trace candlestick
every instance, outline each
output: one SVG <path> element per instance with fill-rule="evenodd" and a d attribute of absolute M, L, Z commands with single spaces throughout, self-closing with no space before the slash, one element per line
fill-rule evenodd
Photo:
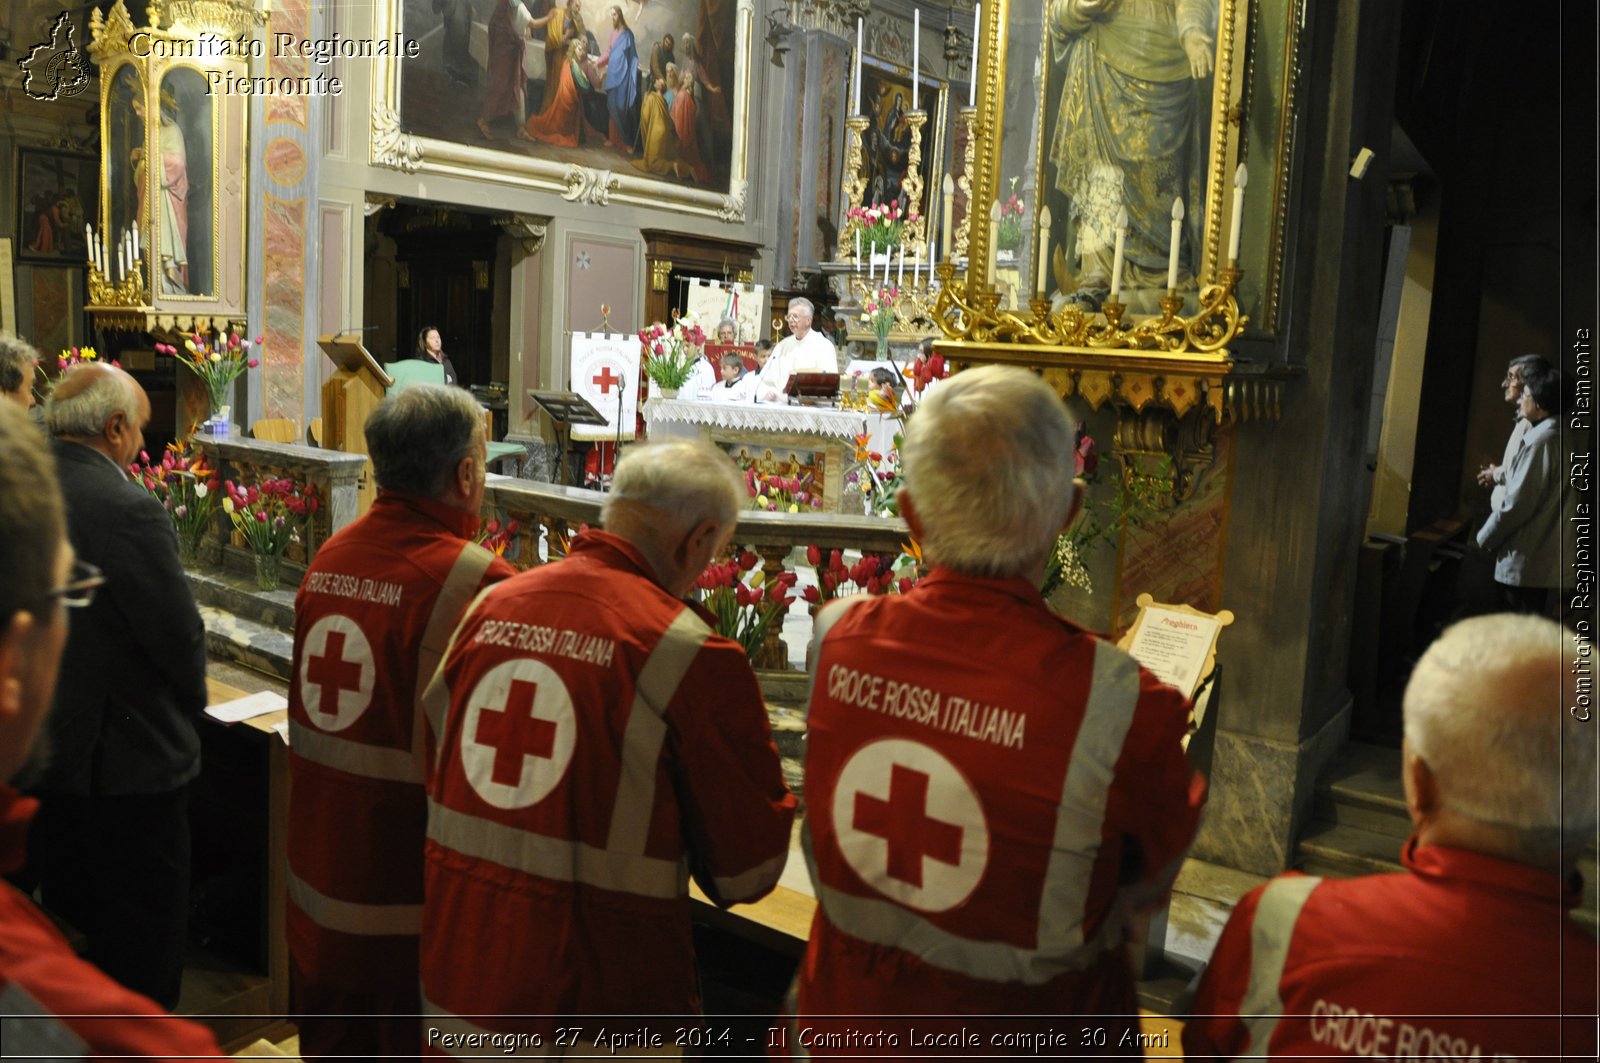
<path fill-rule="evenodd" d="M 1114 257 L 1111 281 L 1110 296 L 1111 301 L 1116 301 L 1119 295 L 1124 261 L 1125 240 L 1130 221 L 1126 207 L 1121 207 L 1116 220 L 1117 227 L 1115 240 Z"/>
<path fill-rule="evenodd" d="M 906 248 L 903 240 L 899 248 L 899 256 L 897 274 L 897 287 L 903 287 L 904 275 L 904 261 L 906 253 Z"/>
<path fill-rule="evenodd" d="M 858 16 L 853 91 L 852 114 L 861 114 L 860 96 L 863 43 L 863 19 Z"/>
<path fill-rule="evenodd" d="M 1171 213 L 1171 228 L 1167 284 L 1168 291 L 1176 290 L 1177 282 L 1182 223 L 1184 208 L 1181 197 L 1175 198 Z"/>
<path fill-rule="evenodd" d="M 1238 262 L 1238 257 L 1242 225 L 1244 197 L 1248 176 L 1245 164 L 1241 162 L 1237 167 L 1234 183 L 1233 207 L 1227 256 L 1230 264 Z"/>
<path fill-rule="evenodd" d="M 942 242 L 946 256 L 952 256 L 952 225 L 955 184 L 952 176 L 947 173 L 944 177 L 942 184 L 942 201 L 943 219 Z"/>
<path fill-rule="evenodd" d="M 992 204 L 990 214 L 990 222 L 987 261 L 988 259 L 987 278 L 990 287 L 994 284 L 998 246 L 998 234 L 1001 211 L 999 202 L 997 198 Z"/>
<path fill-rule="evenodd" d="M 919 109 L 920 40 L 920 9 L 913 9 L 913 74 L 911 82 L 911 108 L 914 112 Z"/>
<path fill-rule="evenodd" d="M 976 102 L 976 87 L 978 72 L 979 46 L 979 40 L 982 6 L 980 2 L 975 4 L 974 10 L 973 49 L 970 69 L 969 98 L 968 107 L 974 107 Z"/>
<path fill-rule="evenodd" d="M 1036 290 L 1041 298 L 1048 297 L 1049 238 L 1051 223 L 1050 209 L 1046 206 L 1039 213 L 1039 246 L 1036 272 L 1037 276 Z"/>

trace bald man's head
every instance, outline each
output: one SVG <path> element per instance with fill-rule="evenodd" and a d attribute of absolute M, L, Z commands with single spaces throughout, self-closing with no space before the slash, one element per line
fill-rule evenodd
<path fill-rule="evenodd" d="M 98 362 L 79 365 L 63 375 L 51 395 L 46 408 L 46 423 L 52 435 L 100 450 L 120 465 L 128 465 L 143 446 L 143 429 L 150 419 L 150 404 L 143 388 L 121 368 Z"/>

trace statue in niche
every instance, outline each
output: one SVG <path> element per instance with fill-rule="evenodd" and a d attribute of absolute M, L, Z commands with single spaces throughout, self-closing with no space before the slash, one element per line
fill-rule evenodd
<path fill-rule="evenodd" d="M 1194 287 L 1205 191 L 1204 129 L 1208 119 L 1216 17 L 1216 0 L 1052 0 L 1048 9 L 1053 61 L 1061 78 L 1060 101 L 1047 158 L 1054 170 L 1052 212 L 1056 220 L 1052 274 L 1062 289 L 1055 299 L 1095 311 L 1109 295 L 1118 213 L 1125 206 L 1129 216 L 1121 289 L 1165 289 L 1174 198 L 1185 201 L 1186 238 L 1181 241 L 1178 288 Z"/>
<path fill-rule="evenodd" d="M 187 251 L 189 220 L 189 185 L 186 143 L 178 118 L 176 97 L 164 87 L 160 96 L 160 108 L 157 171 L 158 192 L 154 205 L 146 199 L 150 186 L 143 142 L 132 151 L 130 158 L 139 195 L 138 215 L 142 233 L 153 234 L 159 225 L 160 287 L 163 294 L 189 294 L 189 259 Z M 146 119 L 144 100 L 141 94 L 133 99 L 133 109 L 142 127 Z"/>

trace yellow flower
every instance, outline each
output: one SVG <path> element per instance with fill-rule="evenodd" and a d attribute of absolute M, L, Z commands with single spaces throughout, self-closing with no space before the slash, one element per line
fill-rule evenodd
<path fill-rule="evenodd" d="M 231 515 L 235 510 L 234 500 L 230 497 L 225 497 L 223 501 L 223 506 L 226 512 Z"/>
<path fill-rule="evenodd" d="M 196 352 L 197 350 L 196 346 L 193 340 L 186 338 L 185 343 L 187 349 L 192 352 Z"/>
<path fill-rule="evenodd" d="M 212 352 L 209 359 L 213 362 L 220 362 L 222 359 L 220 353 Z"/>
<path fill-rule="evenodd" d="M 799 505 L 792 502 L 788 508 L 788 511 L 792 513 L 799 513 Z"/>

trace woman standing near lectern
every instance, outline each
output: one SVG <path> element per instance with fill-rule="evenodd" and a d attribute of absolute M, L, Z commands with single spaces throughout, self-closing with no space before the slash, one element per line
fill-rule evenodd
<path fill-rule="evenodd" d="M 458 377 L 449 356 L 442 350 L 442 339 L 437 328 L 430 325 L 421 329 L 418 334 L 416 358 L 431 361 L 442 366 L 444 374 L 444 383 L 452 386 L 458 384 Z"/>

